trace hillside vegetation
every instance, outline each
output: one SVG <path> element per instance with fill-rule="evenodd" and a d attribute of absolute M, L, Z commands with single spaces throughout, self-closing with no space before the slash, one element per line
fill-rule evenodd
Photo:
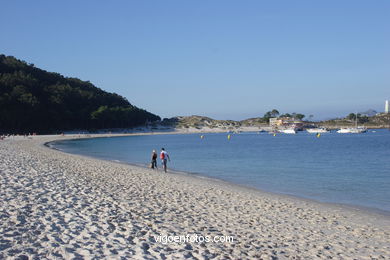
<path fill-rule="evenodd" d="M 11 56 L 0 55 L 0 132 L 7 133 L 35 132 L 42 133 L 48 133 L 61 130 L 86 129 L 117 128 L 133 127 L 152 121 L 160 120 L 160 117 L 130 104 L 124 97 L 114 93 L 109 93 L 99 88 L 95 87 L 92 83 L 75 78 L 69 78 L 56 73 L 46 71 Z"/>
<path fill-rule="evenodd" d="M 224 129 L 229 130 L 235 129 L 242 126 L 257 126 L 259 127 L 268 125 L 267 121 L 262 118 L 253 118 L 240 121 L 228 120 L 216 120 L 208 117 L 202 116 L 192 115 L 194 116 L 180 116 L 162 120 L 162 125 L 169 126 L 177 128 L 192 128 L 201 129 L 206 127 L 211 129 L 216 128 Z"/>
<path fill-rule="evenodd" d="M 377 114 L 372 116 L 367 116 L 358 114 L 357 117 L 357 122 L 359 126 L 365 126 L 371 128 L 389 128 L 390 126 L 390 114 L 386 114 L 382 113 L 381 114 Z M 345 117 L 346 118 L 335 119 L 318 122 L 318 125 L 325 127 L 332 128 L 336 128 L 354 126 L 356 123 L 356 115 L 351 113 L 351 114 Z"/>

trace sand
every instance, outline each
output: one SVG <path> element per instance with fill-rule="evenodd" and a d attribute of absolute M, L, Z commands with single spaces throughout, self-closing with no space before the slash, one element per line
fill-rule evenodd
<path fill-rule="evenodd" d="M 0 142 L 0 259 L 194 259 L 390 259 L 390 217 L 359 210 L 267 193 L 230 184 L 221 181 L 174 173 L 165 174 L 159 171 L 63 153 L 43 146 L 44 142 L 69 137 L 49 136 L 39 136 L 31 139 L 19 137 L 9 138 Z M 233 242 L 204 242 L 162 243 L 155 240 L 157 235 L 195 235 L 213 238 L 220 236 L 233 236 Z"/>

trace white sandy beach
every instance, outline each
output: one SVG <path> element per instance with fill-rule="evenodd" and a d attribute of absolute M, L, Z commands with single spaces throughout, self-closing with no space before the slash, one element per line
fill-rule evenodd
<path fill-rule="evenodd" d="M 171 173 L 165 174 L 159 171 L 63 153 L 43 146 L 45 142 L 70 137 L 50 136 L 37 136 L 30 139 L 20 137 L 0 141 L 0 259 L 167 259 L 370 259 L 390 259 L 390 218 L 378 214 L 257 191 L 215 180 Z M 154 239 L 159 235 L 234 236 L 234 242 L 172 243 L 164 244 Z"/>

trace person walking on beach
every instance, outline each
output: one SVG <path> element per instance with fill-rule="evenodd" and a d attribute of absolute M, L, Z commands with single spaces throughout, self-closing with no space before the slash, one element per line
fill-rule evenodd
<path fill-rule="evenodd" d="M 152 151 L 151 160 L 151 167 L 152 169 L 156 168 L 157 170 L 157 154 L 155 150 Z"/>
<path fill-rule="evenodd" d="M 162 161 L 163 168 L 165 173 L 167 172 L 167 160 L 171 161 L 170 160 L 170 158 L 168 154 L 165 150 L 166 149 L 162 148 L 160 154 L 160 158 Z"/>

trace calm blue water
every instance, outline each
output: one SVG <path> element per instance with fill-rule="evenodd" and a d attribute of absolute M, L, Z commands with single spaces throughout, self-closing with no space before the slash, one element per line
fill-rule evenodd
<path fill-rule="evenodd" d="M 314 135 L 302 132 L 295 135 L 289 135 L 279 134 L 275 137 L 266 133 L 248 133 L 234 134 L 229 142 L 226 134 L 204 134 L 204 139 L 200 139 L 200 134 L 178 135 L 158 135 L 87 139 L 65 141 L 54 143 L 55 147 L 67 152 L 86 155 L 100 158 L 144 165 L 148 165 L 151 151 L 155 149 L 159 152 L 161 147 L 165 147 L 172 160 L 168 166 L 172 169 L 195 173 L 257 188 L 268 191 L 313 199 L 325 202 L 341 203 L 372 208 L 390 212 L 390 131 L 384 130 L 370 131 L 364 134 L 340 134 L 334 133 L 324 134 L 318 139 Z"/>

